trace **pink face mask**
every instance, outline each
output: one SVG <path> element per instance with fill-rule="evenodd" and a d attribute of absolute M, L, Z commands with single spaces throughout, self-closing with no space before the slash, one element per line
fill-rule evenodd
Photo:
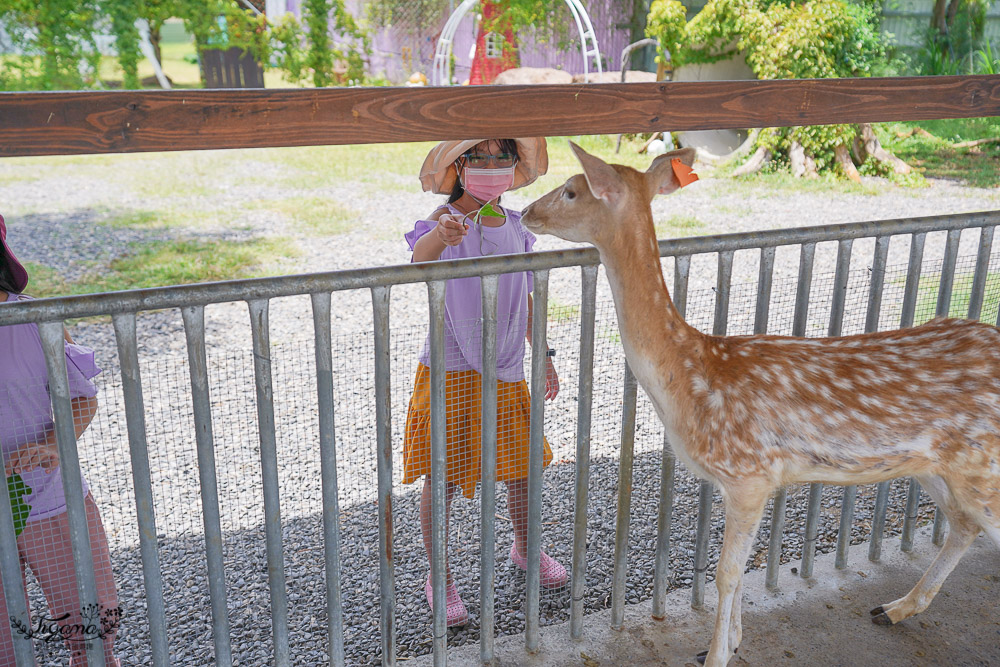
<path fill-rule="evenodd" d="M 490 169 L 486 168 L 476 168 L 464 167 L 462 180 L 463 186 L 468 193 L 481 202 L 485 203 L 494 200 L 512 187 L 515 167 Z"/>

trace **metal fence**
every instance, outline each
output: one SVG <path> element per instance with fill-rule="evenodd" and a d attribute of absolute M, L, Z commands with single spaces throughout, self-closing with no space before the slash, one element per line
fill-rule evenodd
<path fill-rule="evenodd" d="M 625 365 L 610 303 L 599 295 L 597 252 L 576 250 L 60 298 L 0 306 L 0 325 L 36 322 L 46 351 L 80 597 L 85 605 L 96 601 L 81 489 L 62 343 L 63 320 L 111 314 L 118 354 L 103 388 L 104 411 L 82 449 L 82 465 L 106 519 L 119 590 L 142 590 L 122 619 L 122 635 L 148 647 L 148 663 L 185 662 L 195 645 L 212 643 L 211 660 L 220 665 L 246 662 L 263 645 L 270 661 L 283 666 L 315 649 L 331 664 L 395 664 L 397 658 L 433 651 L 437 664 L 445 663 L 448 645 L 479 639 L 483 661 L 492 658 L 494 637 L 524 630 L 527 650 L 538 648 L 541 625 L 569 619 L 569 633 L 578 638 L 585 613 L 610 606 L 613 626 L 622 626 L 625 603 L 652 598 L 654 615 L 661 614 L 667 589 L 690 585 L 693 606 L 702 605 L 722 524 L 713 490 L 676 465 L 660 426 Z M 909 326 L 938 315 L 960 315 L 997 322 L 1000 305 L 1000 255 L 991 246 L 1000 211 L 664 241 L 660 245 L 678 309 L 698 328 L 720 334 L 769 333 L 824 336 Z M 508 538 L 496 530 L 498 493 L 486 445 L 479 501 L 454 514 L 451 529 L 466 560 L 480 565 L 455 573 L 470 591 L 479 579 L 478 622 L 465 632 L 446 632 L 443 605 L 430 620 L 421 599 L 424 572 L 413 492 L 399 484 L 398 441 L 414 362 L 426 329 L 395 330 L 390 323 L 390 292 L 426 283 L 432 351 L 432 411 L 444 418 L 442 339 L 444 280 L 481 275 L 484 306 L 484 405 L 496 399 L 493 366 L 497 273 L 534 271 L 535 311 L 530 379 L 532 398 L 528 571 L 523 579 L 504 578 L 494 556 Z M 799 575 L 810 576 L 816 551 L 834 550 L 843 566 L 849 544 L 867 541 L 869 557 L 878 560 L 884 534 L 901 534 L 904 550 L 912 547 L 913 527 L 932 510 L 912 481 L 900 480 L 858 489 L 793 488 L 776 496 L 752 560 L 776 587 L 781 563 L 799 559 Z M 188 364 L 141 355 L 136 313 L 159 309 L 180 309 Z M 237 301 L 248 303 L 252 347 L 218 351 L 206 343 L 205 306 Z M 307 294 L 312 302 L 313 336 L 270 343 L 271 301 Z M 12 616 L 25 618 L 9 500 L 0 501 L 0 568 Z M 537 556 L 552 523 L 570 523 L 574 531 L 543 545 L 572 565 L 571 589 L 554 593 L 540 591 Z M 356 290 L 369 290 L 373 310 L 372 331 L 333 336 L 330 311 Z M 544 407 L 544 353 L 549 341 L 558 341 L 565 394 L 576 393 L 576 406 Z M 444 431 L 439 420 L 434 433 L 435 563 L 443 563 Z M 550 271 L 579 290 L 579 305 L 549 304 Z M 543 425 L 556 458 L 543 477 L 540 457 Z M 18 640 L 17 665 L 35 664 L 31 642 Z M 775 272 L 776 259 L 798 254 L 797 273 Z M 100 640 L 87 648 L 91 664 L 104 664 Z M 488 409 L 483 414 L 484 443 L 496 430 Z"/>

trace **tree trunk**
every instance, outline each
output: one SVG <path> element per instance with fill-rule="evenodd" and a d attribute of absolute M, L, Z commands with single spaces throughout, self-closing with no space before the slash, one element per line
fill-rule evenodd
<path fill-rule="evenodd" d="M 865 145 L 860 136 L 855 135 L 851 148 L 851 154 L 855 165 L 860 166 L 866 161 L 868 156 Z"/>
<path fill-rule="evenodd" d="M 639 41 L 646 37 L 647 18 L 650 10 L 651 0 L 632 0 L 632 16 L 629 24 L 630 36 L 630 44 Z M 635 50 L 630 55 L 630 70 L 646 71 L 652 67 L 655 56 L 655 46 L 646 46 Z M 621 62 L 616 62 L 612 65 L 616 68 L 620 67 Z"/>
<path fill-rule="evenodd" d="M 947 34 L 946 13 L 948 0 L 935 0 L 933 10 L 931 16 L 930 28 L 941 34 Z"/>
<path fill-rule="evenodd" d="M 905 175 L 911 173 L 911 167 L 904 161 L 897 157 L 889 151 L 882 147 L 872 128 L 871 123 L 861 123 L 861 127 L 863 143 L 866 152 L 877 160 L 889 163 L 892 167 L 895 173 Z"/>
<path fill-rule="evenodd" d="M 856 182 L 861 183 L 860 175 L 851 159 L 850 153 L 846 145 L 842 144 L 835 147 L 835 157 L 836 161 L 841 167 L 847 177 Z"/>
<path fill-rule="evenodd" d="M 805 154 L 804 147 L 798 142 L 793 140 L 790 145 L 789 152 L 790 169 L 793 176 L 800 179 L 805 173 Z"/>
<path fill-rule="evenodd" d="M 815 160 L 807 152 L 805 155 L 805 177 L 809 179 L 818 179 L 819 177 L 818 171 Z"/>
<path fill-rule="evenodd" d="M 950 0 L 946 14 L 946 31 L 949 31 L 954 24 L 961 1 L 962 0 Z"/>
<path fill-rule="evenodd" d="M 970 148 L 989 144 L 1000 143 L 1000 137 L 994 137 L 992 138 L 986 138 L 961 142 L 952 144 L 952 148 Z"/>
<path fill-rule="evenodd" d="M 771 155 L 770 151 L 762 147 L 758 147 L 757 151 L 752 155 L 748 161 L 733 171 L 733 176 L 739 176 L 756 173 L 771 159 Z"/>
<path fill-rule="evenodd" d="M 162 68 L 161 35 L 162 22 L 157 22 L 149 21 L 149 40 L 153 49 L 157 62 L 161 64 Z"/>

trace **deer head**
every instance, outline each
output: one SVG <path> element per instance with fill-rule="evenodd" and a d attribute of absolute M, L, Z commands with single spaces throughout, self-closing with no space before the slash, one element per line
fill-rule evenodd
<path fill-rule="evenodd" d="M 534 202 L 524 210 L 522 222 L 531 232 L 552 234 L 569 241 L 591 243 L 600 248 L 622 242 L 626 236 L 638 236 L 651 231 L 653 225 L 650 203 L 655 194 L 669 194 L 683 185 L 681 179 L 695 160 L 695 150 L 691 148 L 677 150 L 658 156 L 644 173 L 623 165 L 610 165 L 585 151 L 570 140 L 569 144 L 583 167 L 584 173 L 573 176 L 563 185 Z M 686 168 L 679 168 L 676 161 Z"/>

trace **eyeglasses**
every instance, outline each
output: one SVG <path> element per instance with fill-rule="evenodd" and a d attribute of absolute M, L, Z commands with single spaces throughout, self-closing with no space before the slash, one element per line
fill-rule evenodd
<path fill-rule="evenodd" d="M 495 167 L 500 168 L 508 168 L 514 166 L 517 160 L 516 155 L 509 153 L 502 153 L 498 155 L 486 155 L 466 153 L 462 155 L 466 162 L 467 166 L 474 168 L 485 168 L 492 162 Z"/>

